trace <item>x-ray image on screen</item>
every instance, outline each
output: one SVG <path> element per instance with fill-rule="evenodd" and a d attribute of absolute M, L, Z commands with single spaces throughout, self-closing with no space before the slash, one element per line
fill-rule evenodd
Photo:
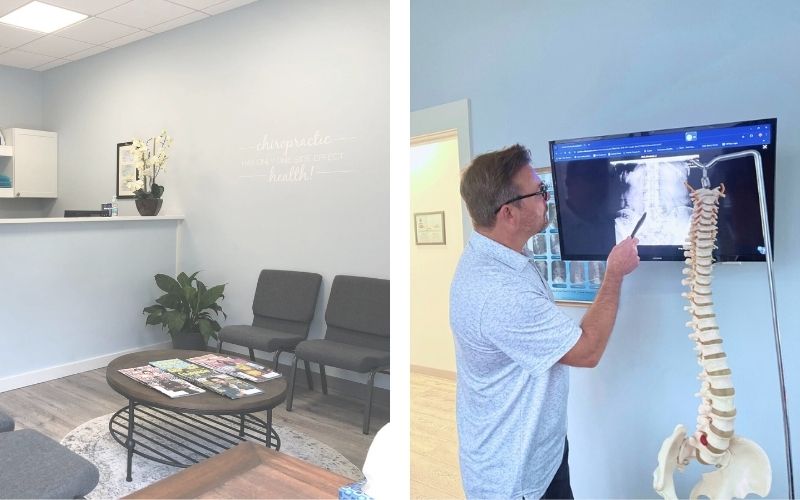
<path fill-rule="evenodd" d="M 683 246 L 689 231 L 692 209 L 688 185 L 695 190 L 704 185 L 714 188 L 724 184 L 725 196 L 719 200 L 718 231 L 713 257 L 717 261 L 763 261 L 765 252 L 754 158 L 759 158 L 763 169 L 764 191 L 769 228 L 774 238 L 775 228 L 773 217 L 774 208 L 777 119 L 770 118 L 757 120 L 551 141 L 550 150 L 561 259 L 568 261 L 604 261 L 614 245 L 629 237 L 643 214 L 648 214 L 636 236 L 639 240 L 638 253 L 642 260 L 685 260 Z M 714 161 L 727 154 L 748 151 L 746 155 Z"/>
<path fill-rule="evenodd" d="M 688 155 L 609 162 L 613 171 L 619 179 L 623 187 L 620 196 L 620 206 L 615 219 L 615 241 L 618 243 L 631 235 L 637 223 L 646 211 L 648 217 L 636 235 L 641 245 L 682 245 L 688 233 L 692 209 L 688 191 L 685 184 L 688 177 L 687 160 L 698 160 L 700 155 Z"/>

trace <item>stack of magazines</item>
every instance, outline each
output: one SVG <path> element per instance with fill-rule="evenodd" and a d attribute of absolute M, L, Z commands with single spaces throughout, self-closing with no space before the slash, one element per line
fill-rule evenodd
<path fill-rule="evenodd" d="M 155 389 L 172 398 L 201 393 L 206 389 L 233 399 L 262 393 L 263 391 L 245 380 L 253 382 L 262 382 L 282 376 L 280 374 L 263 366 L 238 358 L 214 354 L 208 354 L 185 360 L 173 359 L 154 361 L 144 366 L 118 370 L 123 374 Z"/>
<path fill-rule="evenodd" d="M 120 369 L 119 372 L 166 395 L 172 398 L 207 392 L 205 390 L 158 368 L 148 365 L 137 367 L 124 369 Z"/>
<path fill-rule="evenodd" d="M 208 354 L 201 356 L 187 359 L 186 361 L 192 363 L 223 373 L 239 378 L 253 382 L 262 382 L 282 376 L 278 372 L 268 369 L 261 365 L 241 359 L 217 354 Z"/>

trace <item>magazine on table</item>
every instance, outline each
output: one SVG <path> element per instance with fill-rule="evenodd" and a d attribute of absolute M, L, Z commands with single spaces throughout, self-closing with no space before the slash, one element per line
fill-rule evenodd
<path fill-rule="evenodd" d="M 263 382 L 275 378 L 281 377 L 280 373 L 253 362 L 240 358 L 212 353 L 188 359 L 186 361 L 206 367 L 221 373 L 225 373 L 235 377 L 253 382 Z"/>
<path fill-rule="evenodd" d="M 150 364 L 177 376 L 200 385 L 214 392 L 233 399 L 262 393 L 263 391 L 249 383 L 226 374 L 217 372 L 206 367 L 175 358 L 166 360 L 151 361 Z"/>
<path fill-rule="evenodd" d="M 170 373 L 150 365 L 123 369 L 117 371 L 172 398 L 187 396 L 206 392 L 205 390 L 190 383 Z"/>

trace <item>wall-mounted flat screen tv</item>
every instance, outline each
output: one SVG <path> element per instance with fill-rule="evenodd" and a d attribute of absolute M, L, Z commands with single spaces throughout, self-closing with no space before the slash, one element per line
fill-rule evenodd
<path fill-rule="evenodd" d="M 692 206 L 685 182 L 695 188 L 701 188 L 703 169 L 697 165 L 706 165 L 719 155 L 748 150 L 755 150 L 762 160 L 770 234 L 773 238 L 774 188 L 777 120 L 773 118 L 740 122 L 554 141 L 549 142 L 562 260 L 605 260 L 614 245 L 629 236 L 644 212 L 648 214 L 636 237 L 640 240 L 638 249 L 641 260 L 684 260 L 683 250 L 689 229 Z M 765 257 L 754 157 L 745 157 L 718 162 L 705 171 L 711 188 L 724 184 L 726 196 L 720 199 L 716 261 L 764 261 Z"/>

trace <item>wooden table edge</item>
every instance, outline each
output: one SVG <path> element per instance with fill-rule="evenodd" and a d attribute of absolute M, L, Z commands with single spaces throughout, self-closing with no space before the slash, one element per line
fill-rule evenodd
<path fill-rule="evenodd" d="M 338 498 L 338 488 L 356 480 L 330 471 L 305 461 L 250 442 L 243 442 L 232 448 L 132 493 L 124 498 L 139 499 L 197 498 L 205 493 L 224 485 L 226 481 L 239 475 L 244 474 L 261 465 L 275 466 L 283 470 L 291 469 L 280 465 L 314 469 L 309 477 L 303 478 L 303 483 L 310 488 L 306 490 L 298 490 L 296 498 Z M 288 498 L 284 492 L 275 496 L 270 496 L 269 491 L 260 491 L 258 498 Z M 297 479 L 294 475 L 287 475 L 288 478 Z"/>

